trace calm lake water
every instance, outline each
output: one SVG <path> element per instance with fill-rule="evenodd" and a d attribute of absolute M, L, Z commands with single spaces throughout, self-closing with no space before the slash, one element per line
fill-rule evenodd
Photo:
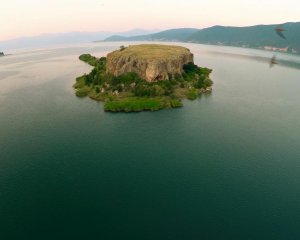
<path fill-rule="evenodd" d="M 256 50 L 188 44 L 179 44 L 189 47 L 194 54 L 196 64 L 214 69 L 212 76 L 214 83 L 212 95 L 205 95 L 195 101 L 185 101 L 184 108 L 178 109 L 128 114 L 104 113 L 102 103 L 75 97 L 72 87 L 76 77 L 92 69 L 77 58 L 81 53 L 91 53 L 99 57 L 119 47 L 122 43 L 98 43 L 34 50 L 25 50 L 0 59 L 0 234 L 2 240 L 11 239 L 164 239 L 230 239 L 252 240 L 257 239 L 300 239 L 300 57 L 277 54 L 281 64 L 270 69 L 268 61 L 273 53 Z"/>

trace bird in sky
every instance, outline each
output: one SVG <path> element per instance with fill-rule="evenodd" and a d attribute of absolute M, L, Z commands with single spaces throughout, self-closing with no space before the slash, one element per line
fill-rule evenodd
<path fill-rule="evenodd" d="M 273 55 L 273 56 L 270 61 L 270 68 L 271 68 L 276 64 L 278 64 L 276 60 L 276 55 Z"/>
<path fill-rule="evenodd" d="M 277 35 L 286 40 L 286 38 L 284 34 L 282 33 L 285 31 L 286 31 L 283 27 L 283 25 L 280 25 L 276 27 L 275 30 L 277 34 Z"/>

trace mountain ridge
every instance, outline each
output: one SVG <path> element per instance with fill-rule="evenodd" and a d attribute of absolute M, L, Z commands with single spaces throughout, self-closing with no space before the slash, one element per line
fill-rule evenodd
<path fill-rule="evenodd" d="M 155 29 L 151 30 L 139 29 L 134 29 L 124 32 L 116 33 L 108 31 L 88 32 L 76 32 L 59 33 L 41 34 L 36 36 L 22 37 L 6 40 L 0 41 L 0 50 L 5 51 L 13 49 L 27 48 L 34 47 L 41 47 L 53 45 L 58 44 L 72 44 L 90 42 L 94 41 L 97 39 L 104 39 L 114 34 L 120 34 L 124 36 L 130 36 L 142 34 L 152 34 L 161 30 Z"/>
<path fill-rule="evenodd" d="M 172 29 L 152 34 L 128 37 L 114 35 L 104 40 L 105 41 L 169 41 L 198 43 L 202 44 L 219 45 L 254 48 L 292 53 L 300 53 L 300 22 L 289 22 L 281 24 L 263 24 L 243 27 L 227 26 L 216 25 L 208 28 L 200 29 L 190 28 Z M 275 28 L 280 25 L 285 29 L 284 33 L 287 39 L 280 38 L 276 33 Z"/>
<path fill-rule="evenodd" d="M 187 35 L 189 35 L 193 33 L 195 33 L 200 30 L 199 29 L 193 28 L 180 28 L 176 29 L 172 29 L 166 30 L 156 33 L 145 35 L 140 35 L 128 37 L 119 35 L 113 35 L 108 38 L 107 38 L 103 41 L 123 41 L 121 40 L 128 41 L 144 40 L 146 41 L 151 40 L 155 41 L 156 40 L 166 39 L 170 39 L 170 37 L 177 40 L 186 40 Z"/>

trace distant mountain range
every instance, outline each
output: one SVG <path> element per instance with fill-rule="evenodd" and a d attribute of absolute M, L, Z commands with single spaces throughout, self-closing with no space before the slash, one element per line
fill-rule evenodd
<path fill-rule="evenodd" d="M 275 28 L 279 25 L 259 25 L 247 27 L 238 27 L 216 26 L 203 29 L 189 28 L 172 29 L 163 31 L 155 30 L 150 30 L 136 29 L 126 32 L 119 33 L 107 32 L 76 32 L 53 34 L 44 34 L 39 36 L 18 38 L 16 39 L 4 41 L 0 41 L 0 51 L 7 52 L 12 49 L 39 47 L 43 47 L 61 44 L 69 44 L 84 43 L 96 41 L 118 41 L 122 42 L 127 41 L 155 41 L 178 42 L 186 42 L 206 44 L 232 46 L 252 48 L 258 48 L 268 50 L 296 53 L 300 54 L 300 22 L 291 22 L 282 24 L 282 27 L 286 30 L 284 33 L 287 39 L 280 38 L 276 33 Z"/>
<path fill-rule="evenodd" d="M 71 32 L 67 33 L 47 34 L 43 34 L 38 36 L 30 37 L 23 37 L 4 41 L 0 41 L 0 51 L 6 51 L 13 49 L 27 48 L 38 47 L 42 47 L 60 44 L 72 44 L 90 42 L 100 39 L 102 40 L 114 34 L 121 34 L 122 36 L 129 37 L 129 36 L 151 34 L 160 31 L 158 30 L 150 30 L 138 29 L 134 29 L 129 31 L 120 33 L 108 32 L 103 31 L 101 32 Z"/>
<path fill-rule="evenodd" d="M 127 36 L 114 35 L 105 39 L 104 41 L 174 41 L 183 42 L 187 41 L 190 36 L 199 32 L 199 29 L 191 28 L 182 28 L 180 29 L 173 29 L 160 32 L 146 35 L 133 36 L 125 37 Z"/>
<path fill-rule="evenodd" d="M 105 39 L 104 41 L 167 41 L 188 42 L 205 44 L 220 45 L 243 47 L 253 48 L 294 53 L 300 53 L 300 22 L 294 23 L 285 23 L 281 25 L 285 29 L 284 33 L 287 39 L 280 38 L 276 33 L 275 28 L 279 25 L 261 25 L 246 27 L 237 27 L 215 26 L 203 29 L 184 28 L 180 29 L 173 29 L 152 34 L 126 37 L 127 36 L 114 35 Z"/>

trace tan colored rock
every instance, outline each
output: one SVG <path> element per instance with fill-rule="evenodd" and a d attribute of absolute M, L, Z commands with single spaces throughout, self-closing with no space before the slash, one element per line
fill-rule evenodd
<path fill-rule="evenodd" d="M 151 44 L 144 44 L 138 45 L 130 46 L 122 50 L 118 50 L 108 54 L 107 57 L 107 72 L 117 76 L 130 72 L 134 72 L 138 74 L 141 78 L 149 82 L 164 80 L 168 80 L 172 76 L 178 75 L 182 75 L 183 71 L 183 65 L 193 61 L 193 55 L 189 49 L 182 47 L 178 46 L 174 46 Z"/>

